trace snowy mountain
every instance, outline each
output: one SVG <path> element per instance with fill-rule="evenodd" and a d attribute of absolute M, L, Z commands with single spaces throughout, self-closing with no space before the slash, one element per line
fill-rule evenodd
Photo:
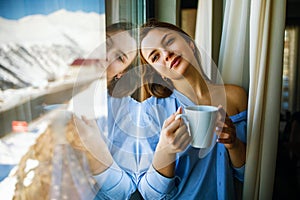
<path fill-rule="evenodd" d="M 105 18 L 104 14 L 100 15 L 92 12 L 89 13 L 81 12 L 82 11 L 72 12 L 64 10 L 60 10 L 48 15 L 33 15 L 27 16 L 18 20 L 9 20 L 0 17 L 0 25 L 1 29 L 0 34 L 0 44 L 7 43 L 37 43 L 42 42 L 62 44 L 68 44 L 72 41 L 77 43 L 81 49 L 88 53 L 104 41 L 105 37 L 104 31 L 105 29 Z"/>
<path fill-rule="evenodd" d="M 63 76 L 67 72 L 69 63 L 74 59 L 81 55 L 81 52 L 73 46 L 67 45 L 51 44 L 53 45 L 41 44 L 4 44 L 0 45 L 0 79 L 1 89 L 5 89 L 12 88 L 10 82 L 13 82 L 14 88 L 20 88 L 28 86 L 46 86 L 48 83 L 48 81 L 53 81 Z M 14 81 L 10 81 L 13 76 Z"/>
<path fill-rule="evenodd" d="M 8 20 L 0 17 L 0 89 L 16 88 L 20 88 L 28 86 L 42 86 L 63 76 L 66 72 L 70 63 L 75 59 L 79 57 L 86 57 L 98 46 L 104 42 L 105 38 L 105 20 L 104 15 L 100 15 L 95 13 L 71 12 L 64 10 L 60 10 L 49 15 L 33 15 L 25 17 L 19 20 Z"/>

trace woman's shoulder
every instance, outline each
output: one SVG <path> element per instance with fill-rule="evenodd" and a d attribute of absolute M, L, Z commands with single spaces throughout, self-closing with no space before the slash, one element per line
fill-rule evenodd
<path fill-rule="evenodd" d="M 228 101 L 228 103 L 232 106 L 237 107 L 235 108 L 239 111 L 237 112 L 242 112 L 246 110 L 247 110 L 248 98 L 247 94 L 244 88 L 240 86 L 232 84 L 226 84 L 225 86 L 226 94 Z"/>

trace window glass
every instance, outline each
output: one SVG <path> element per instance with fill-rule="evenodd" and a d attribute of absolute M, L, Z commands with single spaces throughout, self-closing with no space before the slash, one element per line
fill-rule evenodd
<path fill-rule="evenodd" d="M 68 0 L 59 1 L 37 0 L 18 0 L 14 1 L 0 1 L 0 24 L 1 28 L 0 39 L 0 128 L 0 137 L 12 131 L 12 121 L 23 121 L 30 122 L 34 120 L 44 113 L 45 109 L 49 109 L 54 107 L 49 105 L 61 104 L 69 100 L 72 95 L 72 85 L 77 77 L 79 67 L 88 56 L 93 49 L 105 40 L 105 4 L 104 0 L 91 0 L 87 1 L 81 0 L 76 1 Z M 84 81 L 78 84 L 83 86 Z M 89 65 L 87 61 L 83 65 Z M 85 73 L 90 73 L 88 69 Z"/>

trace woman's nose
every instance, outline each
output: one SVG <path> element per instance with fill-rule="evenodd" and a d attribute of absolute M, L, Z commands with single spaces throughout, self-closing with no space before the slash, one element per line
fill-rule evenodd
<path fill-rule="evenodd" d="M 162 52 L 165 61 L 170 61 L 170 60 L 174 54 L 174 53 L 168 50 L 164 50 L 162 51 L 163 53 Z"/>

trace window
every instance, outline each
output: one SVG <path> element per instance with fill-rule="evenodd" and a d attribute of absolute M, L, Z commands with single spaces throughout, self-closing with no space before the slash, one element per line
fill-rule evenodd
<path fill-rule="evenodd" d="M 298 37 L 299 27 L 295 26 L 288 26 L 285 31 L 284 48 L 283 65 L 282 88 L 282 96 L 281 111 L 284 113 L 289 112 L 293 112 L 296 108 L 297 104 L 296 100 L 297 83 L 298 76 L 297 75 L 297 61 Z"/>

